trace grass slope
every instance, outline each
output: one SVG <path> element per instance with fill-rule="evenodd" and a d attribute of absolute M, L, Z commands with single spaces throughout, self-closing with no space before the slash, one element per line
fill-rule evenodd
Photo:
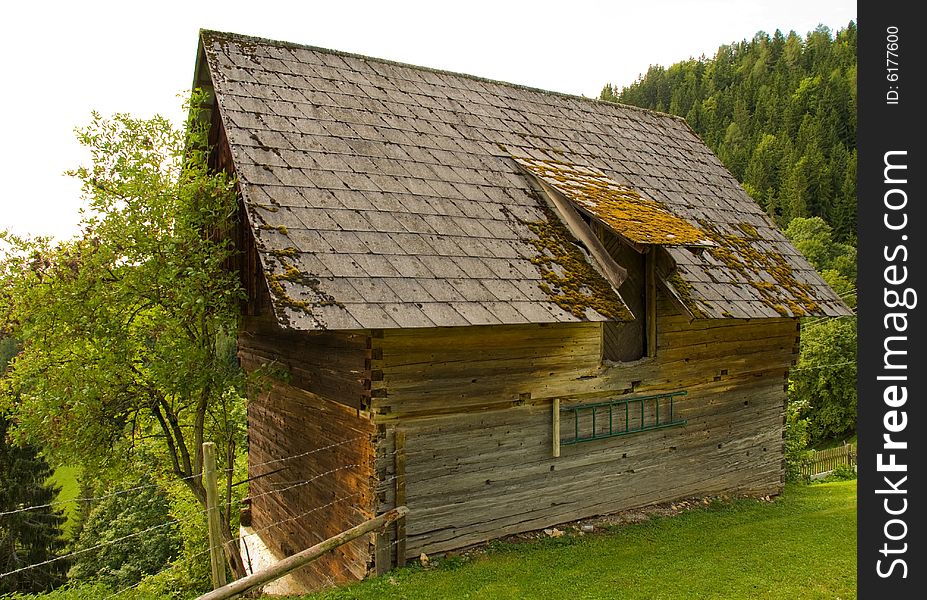
<path fill-rule="evenodd" d="M 64 537 L 70 539 L 73 528 L 78 506 L 73 500 L 77 498 L 79 494 L 79 485 L 78 480 L 79 472 L 79 468 L 66 466 L 64 467 L 58 467 L 54 472 L 51 479 L 55 484 L 62 488 L 58 495 L 56 501 L 65 503 L 58 506 L 67 518 L 63 528 Z"/>
<path fill-rule="evenodd" d="M 643 523 L 612 528 L 607 533 L 546 539 L 537 543 L 493 543 L 487 552 L 472 557 L 453 557 L 439 561 L 436 568 L 409 567 L 338 590 L 304 597 L 308 600 L 424 599 L 614 599 L 629 600 L 747 598 L 782 599 L 847 599 L 856 597 L 856 480 L 807 486 L 788 486 L 784 495 L 773 502 L 746 500 L 715 504 L 668 518 L 655 518 Z"/>

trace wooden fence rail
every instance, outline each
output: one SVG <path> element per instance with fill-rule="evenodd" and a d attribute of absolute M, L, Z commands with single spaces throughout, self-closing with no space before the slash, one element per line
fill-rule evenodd
<path fill-rule="evenodd" d="M 325 554 L 351 541 L 404 517 L 408 514 L 408 508 L 404 506 L 399 506 L 361 524 L 302 551 L 281 560 L 269 568 L 240 579 L 200 596 L 196 600 L 224 600 L 237 597 L 265 584 L 275 580 L 303 566 Z"/>
<path fill-rule="evenodd" d="M 856 444 L 844 444 L 843 446 L 815 451 L 810 459 L 801 469 L 802 476 L 809 477 L 832 471 L 840 465 L 845 465 L 852 466 L 856 464 L 857 452 Z"/>

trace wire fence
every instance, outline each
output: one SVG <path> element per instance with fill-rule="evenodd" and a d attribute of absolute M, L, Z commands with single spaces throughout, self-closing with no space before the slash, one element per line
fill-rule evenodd
<path fill-rule="evenodd" d="M 0 574 L 0 580 L 61 561 L 71 560 L 116 544 L 122 544 L 169 527 L 176 526 L 197 519 L 205 520 L 208 509 L 203 509 L 181 518 L 174 518 L 131 533 L 110 539 L 35 563 L 15 568 Z M 363 467 L 359 462 L 350 462 L 301 479 L 291 479 L 269 483 L 267 488 L 250 497 L 251 501 L 273 495 L 285 493 L 318 483 L 326 478 L 333 477 Z M 160 487 L 157 483 L 129 487 L 105 494 L 71 499 L 30 506 L 23 506 L 0 513 L 0 526 L 5 517 L 51 508 L 70 503 L 98 503 L 114 497 Z M 262 468 L 286 463 L 365 439 L 362 435 L 287 456 L 249 465 L 249 471 L 254 474 L 245 482 L 286 470 L 278 469 L 261 472 Z M 363 495 L 365 491 L 343 494 L 327 502 L 304 510 L 294 515 L 279 519 L 272 523 L 250 531 L 245 537 L 254 536 L 299 520 L 342 503 L 353 501 Z M 142 585 L 146 578 L 160 576 L 184 564 L 176 561 L 160 571 L 124 588 L 114 591 L 108 598 L 123 596 Z M 207 548 L 201 551 L 182 556 L 184 563 L 196 561 L 209 554 L 211 549 Z M 329 584 L 334 585 L 336 579 L 342 579 L 342 573 L 327 574 Z M 230 542 L 242 547 L 242 536 L 238 535 Z M 202 476 L 198 474 L 171 480 L 180 481 Z M 379 483 L 387 484 L 396 477 L 390 477 Z M 221 469 L 219 473 L 228 473 L 232 469 Z"/>

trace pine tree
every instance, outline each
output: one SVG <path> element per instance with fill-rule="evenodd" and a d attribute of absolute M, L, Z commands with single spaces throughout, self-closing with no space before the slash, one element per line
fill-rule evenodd
<path fill-rule="evenodd" d="M 659 110 L 668 108 L 671 113 L 683 116 L 754 198 L 784 227 L 793 216 L 820 216 L 829 221 L 839 241 L 855 240 L 855 147 L 856 125 L 856 25 L 852 23 L 835 34 L 821 26 L 803 38 L 793 32 L 757 33 L 752 39 L 721 46 L 712 58 L 689 59 L 667 67 L 653 66 L 633 84 L 623 88 L 607 85 L 600 98 Z"/>
<path fill-rule="evenodd" d="M 60 511 L 47 505 L 55 501 L 60 488 L 48 483 L 52 470 L 36 448 L 29 446 L 13 446 L 8 439 L 8 420 L 0 413 L 0 514 L 28 507 L 39 506 L 45 507 L 0 516 L 0 572 L 7 573 L 53 559 L 64 549 L 65 543 L 61 537 L 65 518 Z M 36 593 L 50 590 L 64 583 L 68 566 L 63 559 L 0 578 L 0 594 L 18 591 Z"/>
<path fill-rule="evenodd" d="M 64 547 L 61 528 L 65 520 L 60 511 L 46 507 L 41 509 L 0 515 L 0 573 L 6 573 L 54 558 Z M 27 446 L 16 447 L 10 444 L 8 438 L 8 419 L 0 412 L 0 513 L 8 513 L 24 507 L 47 505 L 54 501 L 59 491 L 57 487 L 48 483 L 52 471 L 48 464 L 39 454 L 36 448 Z M 14 591 L 27 592 L 47 591 L 63 583 L 68 565 L 63 559 L 52 563 L 0 578 L 0 595 Z M 16 339 L 0 336 L 0 377 L 18 350 Z"/>

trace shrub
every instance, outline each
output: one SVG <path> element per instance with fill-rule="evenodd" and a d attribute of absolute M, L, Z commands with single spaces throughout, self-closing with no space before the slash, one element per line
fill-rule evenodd
<path fill-rule="evenodd" d="M 136 584 L 147 575 L 156 573 L 177 556 L 180 550 L 179 529 L 170 513 L 170 504 L 162 489 L 151 485 L 150 480 L 143 480 L 139 488 L 131 492 L 107 497 L 91 509 L 75 544 L 77 554 L 69 576 L 73 581 L 100 582 L 114 589 L 122 589 Z M 144 530 L 151 530 L 142 535 L 133 535 Z"/>
<path fill-rule="evenodd" d="M 800 402 L 790 402 L 787 408 L 785 438 L 786 480 L 791 482 L 802 481 L 807 481 L 808 477 L 802 475 L 802 467 L 809 464 L 812 452 L 808 447 L 810 437 L 808 420 L 800 416 L 803 408 Z"/>

